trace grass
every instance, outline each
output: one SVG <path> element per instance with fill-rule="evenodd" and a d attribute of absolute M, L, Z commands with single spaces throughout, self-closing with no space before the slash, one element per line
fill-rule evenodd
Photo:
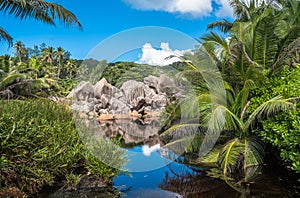
<path fill-rule="evenodd" d="M 71 174 L 74 180 L 78 175 L 87 173 L 88 171 L 102 179 L 108 181 L 119 173 L 119 167 L 111 167 L 103 163 L 91 153 L 83 143 L 75 126 L 72 111 L 66 106 L 44 99 L 36 99 L 24 101 L 15 100 L 9 101 L 0 100 L 0 196 L 6 189 L 18 189 L 28 195 L 38 192 L 44 185 L 52 185 L 58 180 L 70 179 Z M 120 161 L 120 167 L 126 161 L 125 156 L 122 152 L 114 152 L 116 153 L 112 158 Z"/>

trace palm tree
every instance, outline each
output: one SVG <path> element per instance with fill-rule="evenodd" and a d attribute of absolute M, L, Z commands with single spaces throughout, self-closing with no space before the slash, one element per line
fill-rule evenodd
<path fill-rule="evenodd" d="M 25 0 L 27 1 L 19 0 L 0 0 L 0 10 L 3 14 L 7 14 L 19 19 L 22 20 L 30 18 L 38 20 L 50 25 L 56 25 L 55 20 L 56 19 L 68 26 L 77 25 L 81 30 L 82 26 L 74 14 L 59 4 L 43 0 Z M 0 27 L 0 39 L 8 42 L 9 46 L 12 46 L 12 38 L 4 29 Z"/>
<path fill-rule="evenodd" d="M 24 63 L 13 65 L 11 64 L 6 73 L 0 69 L 0 96 L 4 96 L 5 98 L 15 96 L 32 96 L 38 93 L 44 93 L 45 89 L 49 89 L 51 86 L 56 84 L 55 80 L 46 76 L 39 76 L 38 65 L 34 65 L 34 60 L 30 60 L 30 65 L 26 65 L 26 63 Z M 26 69 L 23 68 L 26 67 Z"/>
<path fill-rule="evenodd" d="M 236 92 L 232 86 L 225 82 L 223 87 L 218 85 L 216 87 L 216 81 L 206 88 L 202 88 L 196 97 L 187 97 L 180 105 L 181 111 L 185 114 L 190 114 L 196 109 L 198 109 L 200 117 L 199 123 L 192 123 L 188 122 L 176 124 L 165 131 L 159 136 L 167 140 L 164 147 L 169 148 L 179 155 L 192 149 L 194 150 L 198 149 L 199 155 L 198 163 L 214 163 L 219 165 L 222 170 L 222 174 L 226 177 L 232 176 L 233 173 L 238 172 L 244 175 L 245 180 L 256 171 L 256 166 L 263 164 L 263 152 L 264 154 L 263 144 L 257 138 L 253 137 L 252 130 L 256 128 L 259 122 L 272 116 L 279 112 L 295 108 L 292 102 L 295 98 L 285 99 L 279 96 L 273 98 L 263 103 L 252 111 L 248 116 L 248 110 L 251 104 L 249 97 L 250 90 L 255 86 L 254 81 L 248 80 L 240 91 Z M 207 75 L 203 72 L 212 72 L 211 77 L 215 76 L 215 71 L 210 70 L 202 71 L 203 67 L 194 65 L 190 62 L 186 64 L 196 73 Z M 219 134 L 222 134 L 222 141 L 231 139 L 224 144 L 215 148 L 211 151 L 208 150 L 217 142 L 212 140 L 219 137 Z M 213 80 L 217 78 L 208 78 Z M 229 139 L 233 136 L 236 138 Z M 225 92 L 221 89 L 225 89 Z"/>
<path fill-rule="evenodd" d="M 299 26 L 300 13 L 298 8 L 300 8 L 300 2 L 295 0 L 283 1 L 286 4 L 274 3 L 280 1 L 262 1 L 250 0 L 248 4 L 244 1 L 234 0 L 230 2 L 234 9 L 237 18 L 232 24 L 226 21 L 209 24 L 209 28 L 218 27 L 225 32 L 230 30 L 229 36 L 226 40 L 222 35 L 212 32 L 201 38 L 201 44 L 219 66 L 225 78 L 234 88 L 237 92 L 240 91 L 248 80 L 258 83 L 262 80 L 264 76 L 273 74 L 279 70 L 286 64 L 290 65 L 299 57 L 300 43 L 300 24 Z M 281 5 L 280 10 L 277 6 Z M 241 82 L 239 85 L 235 82 Z M 231 76 L 235 76 L 232 80 Z"/>
<path fill-rule="evenodd" d="M 21 41 L 17 41 L 14 45 L 14 46 L 16 53 L 17 56 L 19 60 L 19 63 L 22 62 L 22 57 L 25 52 L 26 48 L 25 50 L 25 46 Z"/>
<path fill-rule="evenodd" d="M 66 69 L 68 74 L 68 78 L 71 79 L 72 79 L 73 75 L 77 73 L 76 72 L 77 64 L 75 60 L 68 60 L 66 64 Z"/>
<path fill-rule="evenodd" d="M 56 51 L 55 50 L 55 55 L 57 60 L 58 66 L 57 78 L 59 79 L 60 77 L 62 66 L 62 61 L 65 55 L 66 55 L 66 51 L 61 47 L 58 47 Z"/>
<path fill-rule="evenodd" d="M 53 66 L 54 57 L 55 55 L 55 51 L 53 47 L 50 46 L 42 50 L 42 61 L 48 63 L 52 66 Z"/>

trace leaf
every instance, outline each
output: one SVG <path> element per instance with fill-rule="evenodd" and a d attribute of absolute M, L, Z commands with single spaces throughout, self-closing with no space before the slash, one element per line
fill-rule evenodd
<path fill-rule="evenodd" d="M 232 169 L 238 162 L 240 158 L 240 155 L 243 149 L 243 146 L 240 141 L 236 138 L 225 144 L 225 145 L 222 149 L 220 155 L 219 163 L 222 169 L 223 169 L 223 173 L 226 177 L 227 175 L 227 173 L 231 173 L 236 170 Z"/>
<path fill-rule="evenodd" d="M 216 148 L 215 148 L 203 157 L 199 158 L 197 161 L 197 162 L 207 164 L 217 164 L 219 160 L 220 154 L 220 150 L 221 152 L 222 147 L 218 147 Z"/>
<path fill-rule="evenodd" d="M 263 117 L 268 118 L 273 115 L 281 111 L 286 111 L 290 109 L 295 109 L 295 107 L 293 103 L 289 102 L 291 99 L 282 99 L 282 97 L 281 96 L 277 96 L 265 102 L 255 109 L 251 115 L 249 117 L 244 126 L 244 131 L 247 131 L 254 123 L 257 119 L 262 119 Z"/>

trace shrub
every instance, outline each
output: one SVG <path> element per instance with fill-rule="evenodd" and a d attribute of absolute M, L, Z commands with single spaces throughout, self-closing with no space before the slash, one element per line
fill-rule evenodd
<path fill-rule="evenodd" d="M 262 137 L 266 142 L 269 142 L 279 150 L 281 158 L 285 161 L 296 171 L 300 173 L 300 148 L 299 144 L 300 140 L 300 105 L 299 100 L 295 100 L 296 109 L 285 113 L 281 113 L 274 117 L 266 121 L 262 121 L 262 129 L 256 131 L 256 133 Z M 257 90 L 256 89 L 255 96 L 251 101 L 255 104 L 252 106 L 258 105 L 261 101 L 265 101 L 277 95 L 281 95 L 285 98 L 295 98 L 300 96 L 300 82 L 299 78 L 300 74 L 300 69 L 298 64 L 298 67 L 291 69 L 286 68 L 278 75 L 273 77 L 269 80 Z"/>
<path fill-rule="evenodd" d="M 44 185 L 50 185 L 54 183 L 56 179 L 64 179 L 66 175 L 73 173 L 80 174 L 78 170 L 90 171 L 93 174 L 101 177 L 107 181 L 118 173 L 118 169 L 109 167 L 93 157 L 82 142 L 76 130 L 72 113 L 68 107 L 45 99 L 36 99 L 38 100 L 18 101 L 0 101 L 0 189 L 17 188 L 28 194 L 34 193 L 41 189 Z M 125 157 L 120 155 L 116 157 L 122 161 Z M 92 162 L 92 166 L 88 163 Z"/>

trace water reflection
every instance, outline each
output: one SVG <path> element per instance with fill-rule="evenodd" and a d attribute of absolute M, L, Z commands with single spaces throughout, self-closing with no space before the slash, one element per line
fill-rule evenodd
<path fill-rule="evenodd" d="M 299 197 L 299 192 L 295 189 L 297 184 L 299 189 L 299 183 L 291 180 L 283 180 L 278 178 L 281 178 L 280 172 L 272 172 L 272 174 L 266 170 L 269 167 L 264 167 L 264 174 L 260 174 L 256 179 L 251 182 L 245 183 L 237 183 L 231 180 L 227 180 L 215 179 L 207 176 L 207 170 L 190 166 L 184 166 L 173 163 L 168 166 L 169 170 L 165 175 L 165 177 L 159 185 L 161 189 L 170 191 L 175 192 L 185 197 L 246 197 Z M 170 170 L 171 174 L 168 174 Z"/>
<path fill-rule="evenodd" d="M 142 141 L 141 137 L 137 137 L 133 135 L 125 142 L 140 142 L 141 146 L 135 146 L 127 147 L 129 161 L 125 167 L 129 170 L 133 170 L 130 177 L 122 175 L 114 179 L 114 184 L 121 191 L 125 191 L 126 197 L 297 197 L 299 194 L 294 186 L 299 184 L 293 182 L 288 184 L 290 178 L 282 179 L 282 171 L 275 172 L 271 172 L 269 167 L 262 170 L 263 174 L 259 174 L 252 178 L 251 182 L 243 182 L 237 183 L 230 180 L 219 179 L 208 176 L 214 174 L 212 169 L 208 170 L 207 168 L 191 166 L 183 163 L 183 157 L 179 157 L 170 150 L 166 149 L 157 135 L 147 138 Z M 134 129 L 139 128 L 133 124 L 128 126 L 134 126 Z M 145 130 L 143 134 L 148 134 Z M 125 135 L 125 138 L 130 137 Z"/>
<path fill-rule="evenodd" d="M 121 136 L 123 140 L 126 145 L 131 144 L 138 144 L 143 143 L 148 144 L 151 146 L 160 143 L 158 137 L 158 133 L 160 129 L 160 125 L 158 121 L 156 120 L 149 120 L 146 124 L 142 123 L 142 121 L 138 120 L 113 120 L 109 121 L 100 121 L 100 129 L 101 134 L 105 137 L 110 137 L 108 138 L 114 137 Z"/>

